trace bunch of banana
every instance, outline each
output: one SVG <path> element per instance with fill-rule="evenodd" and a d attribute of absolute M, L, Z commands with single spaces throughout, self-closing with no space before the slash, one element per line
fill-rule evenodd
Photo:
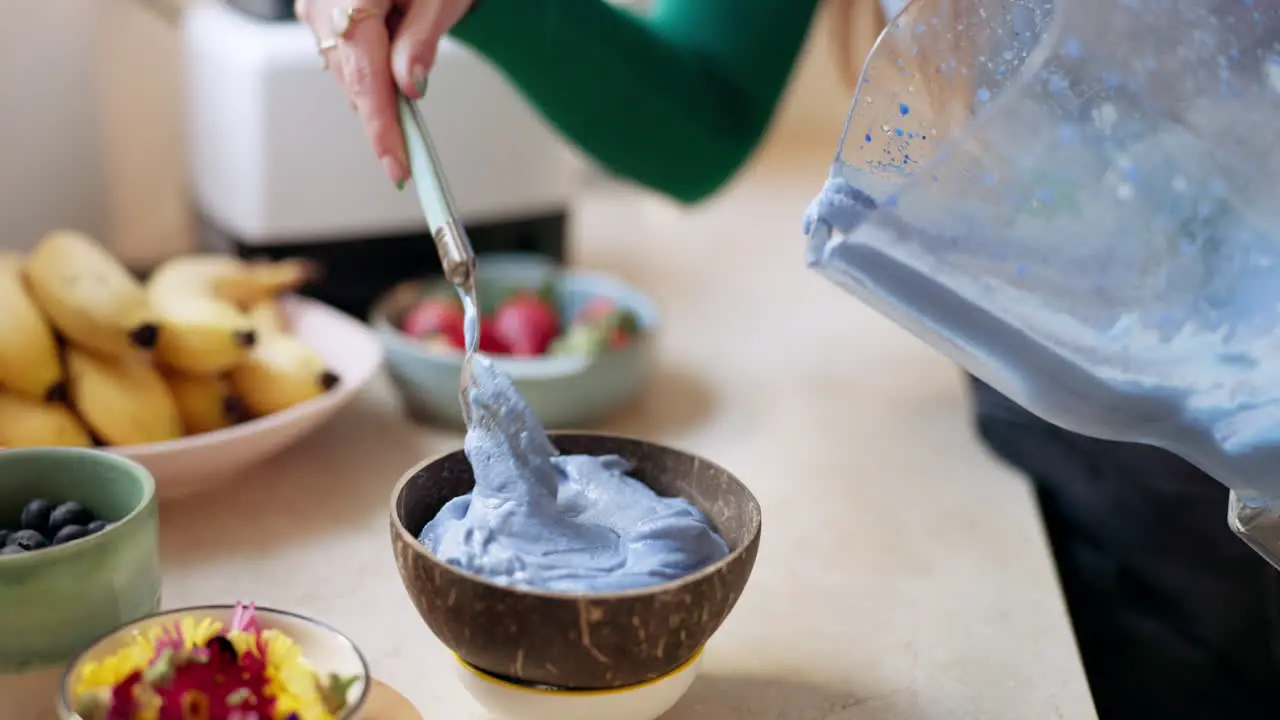
<path fill-rule="evenodd" d="M 24 272 L 32 297 L 57 331 L 69 342 L 108 357 L 128 357 L 153 348 L 158 341 L 159 329 L 142 285 L 128 269 L 91 237 L 74 231 L 56 231 L 45 236 L 27 258 Z"/>
<path fill-rule="evenodd" d="M 321 278 L 322 270 L 316 263 L 302 259 L 288 259 L 277 261 L 245 261 L 232 258 L 236 271 L 221 274 L 214 282 L 214 291 L 216 295 L 243 308 L 248 308 L 265 301 L 275 299 L 284 294 L 295 291 L 303 286 L 317 281 Z"/>
<path fill-rule="evenodd" d="M 130 445 L 170 440 L 183 436 L 183 427 L 177 404 L 165 380 L 151 363 L 135 358 L 112 359 L 92 354 L 70 346 L 66 353 L 69 395 L 71 403 L 85 423 L 107 445 Z"/>
<path fill-rule="evenodd" d="M 87 430 L 77 417 L 66 405 L 56 402 L 47 402 L 22 396 L 0 392 L 0 447 L 28 447 L 51 446 L 90 447 L 94 444 Z"/>
<path fill-rule="evenodd" d="M 157 268 L 146 284 L 147 297 L 156 315 L 160 329 L 160 336 L 153 354 L 157 363 L 175 371 L 199 376 L 223 373 L 243 361 L 257 339 L 248 316 L 235 305 L 214 295 L 214 283 L 220 275 L 234 271 L 235 258 L 210 255 L 174 257 Z"/>
<path fill-rule="evenodd" d="M 60 399 L 65 390 L 63 386 L 64 374 L 54 333 L 27 290 L 22 274 L 23 257 L 15 253 L 2 253 L 0 257 L 0 389 L 34 399 L 55 401 Z"/>
<path fill-rule="evenodd" d="M 231 426 L 241 421 L 246 415 L 243 403 L 234 392 L 226 376 L 189 376 L 167 371 L 165 379 L 176 402 L 184 431 L 188 435 L 214 431 Z"/>
<path fill-rule="evenodd" d="M 146 285 L 149 298 L 160 319 L 161 335 L 155 355 L 177 400 L 188 433 L 205 432 L 233 424 L 243 415 L 262 416 L 314 397 L 330 387 L 296 379 L 311 372 L 314 363 L 325 364 L 314 351 L 288 334 L 276 298 L 318 277 L 316 266 L 304 261 L 250 262 L 224 255 L 201 254 L 173 258 L 158 268 Z M 303 393 L 298 388 L 303 385 L 316 390 Z M 265 313 L 276 314 L 268 322 Z"/>
<path fill-rule="evenodd" d="M 230 377 L 232 385 L 250 413 L 257 416 L 278 412 L 320 395 L 337 385 L 339 378 L 316 351 L 288 333 L 282 322 L 282 315 L 275 299 L 268 299 L 250 307 L 249 314 L 253 321 L 259 340 L 246 362 L 232 370 Z"/>
<path fill-rule="evenodd" d="M 226 255 L 200 254 L 177 257 L 166 262 L 153 273 L 146 286 L 149 301 L 158 318 L 160 333 L 154 356 L 160 365 L 181 373 L 200 376 L 224 373 L 244 361 L 257 340 L 253 324 L 242 308 L 296 289 L 315 276 L 311 266 L 301 261 L 284 261 L 277 263 L 251 263 Z"/>
<path fill-rule="evenodd" d="M 48 233 L 27 257 L 0 253 L 0 446 L 61 445 L 130 445 L 165 441 L 229 427 L 244 419 L 275 413 L 320 395 L 339 381 L 320 355 L 290 333 L 278 298 L 317 278 L 317 267 L 305 261 L 250 262 L 222 255 L 204 254 L 182 256 L 163 263 L 144 284 L 92 238 L 70 230 Z"/>

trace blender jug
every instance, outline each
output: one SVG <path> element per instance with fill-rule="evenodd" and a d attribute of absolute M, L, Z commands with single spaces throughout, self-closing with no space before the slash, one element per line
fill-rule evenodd
<path fill-rule="evenodd" d="M 1232 528 L 1280 567 L 1280 200 L 1280 4 L 1271 0 L 914 0 L 886 28 L 866 62 L 828 182 L 806 216 L 809 264 L 1032 412 L 1057 425 L 1094 437 L 1156 445 L 1181 455 L 1232 489 Z"/>

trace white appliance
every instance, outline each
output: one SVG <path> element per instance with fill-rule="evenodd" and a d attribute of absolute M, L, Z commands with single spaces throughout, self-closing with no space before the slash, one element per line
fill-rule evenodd
<path fill-rule="evenodd" d="M 329 268 L 329 282 L 315 294 L 359 315 L 381 290 L 405 278 L 424 275 L 439 263 L 413 192 L 397 190 L 385 176 L 339 86 L 322 67 L 311 32 L 295 21 L 265 19 L 220 2 L 190 6 L 184 16 L 182 35 L 187 153 L 194 203 L 201 220 L 201 246 L 254 255 L 300 254 L 317 258 Z M 463 45 L 447 40 L 440 49 L 423 109 L 476 252 L 527 251 L 562 257 L 568 209 L 585 176 L 585 165 L 493 67 Z"/>
<path fill-rule="evenodd" d="M 189 8 L 184 21 L 188 139 L 195 198 L 208 218 L 253 248 L 303 238 L 322 239 L 412 231 L 424 225 L 420 209 L 410 193 L 396 192 L 370 150 L 359 123 L 333 79 L 322 70 L 311 32 L 294 21 L 263 21 L 221 3 Z M 478 221 L 533 216 L 562 210 L 570 198 L 576 173 L 563 145 L 499 74 L 464 46 L 446 39 L 440 51 L 424 111 L 440 150 L 461 213 Z"/>

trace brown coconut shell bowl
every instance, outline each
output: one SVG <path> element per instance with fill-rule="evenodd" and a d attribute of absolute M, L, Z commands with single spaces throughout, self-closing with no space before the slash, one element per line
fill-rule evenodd
<path fill-rule="evenodd" d="M 638 684 L 663 676 L 697 654 L 733 609 L 747 582 L 757 556 L 761 530 L 761 512 L 757 499 L 735 476 L 714 463 L 676 449 L 636 439 L 598 434 L 550 433 L 553 442 L 563 454 L 619 455 L 633 463 L 631 475 L 664 496 L 684 497 L 704 513 L 730 547 L 730 555 L 715 564 L 677 580 L 626 592 L 583 595 L 524 590 L 500 585 L 437 560 L 416 538 L 449 499 L 471 492 L 475 479 L 462 449 L 410 469 L 394 489 L 391 519 L 392 544 L 402 581 L 421 617 L 439 640 L 463 660 L 486 672 L 515 680 L 567 689 L 612 689 Z"/>

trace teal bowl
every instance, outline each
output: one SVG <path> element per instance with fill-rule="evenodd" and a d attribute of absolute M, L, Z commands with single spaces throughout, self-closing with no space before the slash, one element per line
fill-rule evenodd
<path fill-rule="evenodd" d="M 121 456 L 92 450 L 67 448 L 37 448 L 0 451 L 0 527 L 16 529 L 23 506 L 32 499 L 45 498 L 55 502 L 77 500 L 111 525 L 100 533 L 65 544 L 19 555 L 0 556 L 0 678 L 64 665 L 103 634 L 125 623 L 147 616 L 159 607 L 161 590 L 158 511 L 154 480 L 146 468 Z"/>
<path fill-rule="evenodd" d="M 482 307 L 488 298 L 519 290 L 538 290 L 551 281 L 566 323 L 591 298 L 604 297 L 635 314 L 639 322 L 639 335 L 622 349 L 607 349 L 594 355 L 570 355 L 523 358 L 494 357 L 495 364 L 508 373 L 538 418 L 550 429 L 576 429 L 589 427 L 635 399 L 648 381 L 654 358 L 654 335 L 659 321 L 655 304 L 640 291 L 608 275 L 561 267 L 537 256 L 501 255 L 482 257 L 477 266 L 476 285 Z M 459 399 L 462 353 L 439 352 L 398 330 L 403 316 L 423 297 L 448 287 L 442 282 L 406 282 L 393 288 L 374 305 L 369 321 L 385 347 L 388 371 L 407 413 L 417 421 L 459 428 L 463 426 Z"/>

